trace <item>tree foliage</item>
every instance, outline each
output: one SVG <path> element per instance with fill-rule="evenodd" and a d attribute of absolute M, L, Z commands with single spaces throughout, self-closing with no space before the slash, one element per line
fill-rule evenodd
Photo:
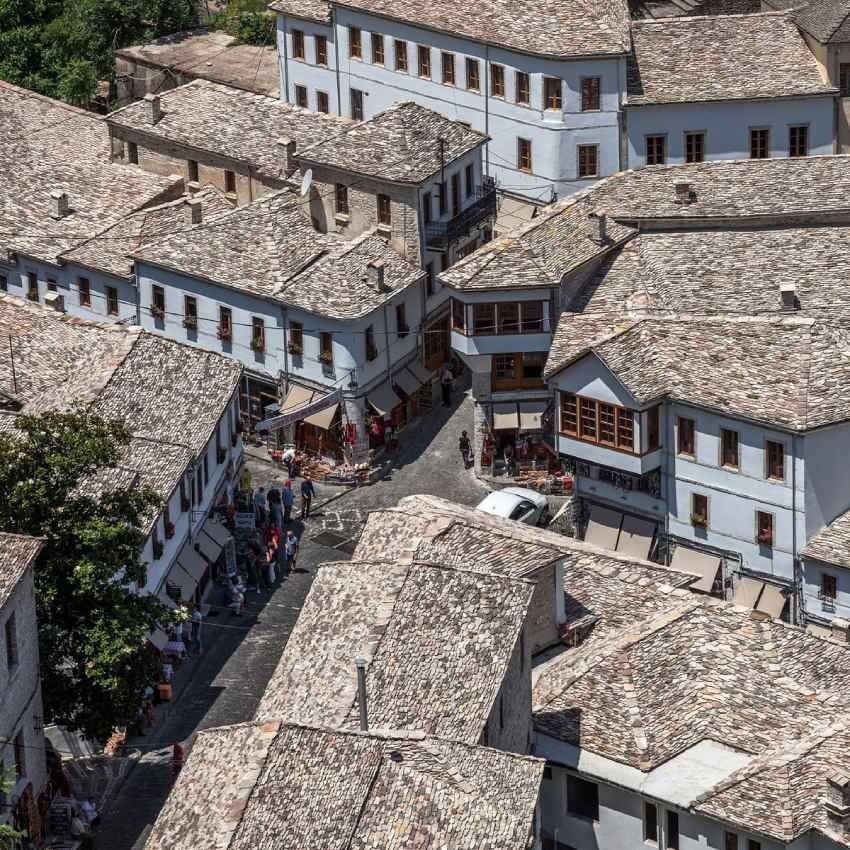
<path fill-rule="evenodd" d="M 23 837 L 23 834 L 13 829 L 13 827 L 7 824 L 0 824 L 0 850 L 14 850 L 18 846 L 18 840 Z M 0 792 L 9 792 L 13 785 L 11 778 L 3 773 L 2 768 L 0 764 Z"/>
<path fill-rule="evenodd" d="M 224 9 L 214 15 L 210 24 L 212 28 L 223 30 L 234 36 L 241 44 L 266 45 L 274 44 L 275 19 L 267 10 L 267 0 L 230 0 Z"/>
<path fill-rule="evenodd" d="M 134 594 L 131 586 L 146 584 L 146 569 L 140 554 L 147 534 L 141 529 L 158 500 L 150 490 L 80 487 L 117 463 L 129 437 L 122 425 L 108 422 L 87 412 L 18 417 L 19 434 L 0 434 L 0 530 L 44 537 L 46 542 L 34 568 L 41 668 L 46 719 L 82 731 L 88 737 L 104 741 L 116 726 L 127 725 L 136 715 L 146 686 L 156 679 L 156 660 L 144 646 L 146 634 L 171 614 L 153 597 Z"/>
<path fill-rule="evenodd" d="M 94 93 L 93 79 L 112 79 L 114 72 L 114 50 L 133 44 L 149 41 L 162 35 L 197 26 L 197 15 L 194 0 L 0 0 L 0 78 L 50 96 L 62 98 L 78 104 L 87 93 L 89 101 Z"/>

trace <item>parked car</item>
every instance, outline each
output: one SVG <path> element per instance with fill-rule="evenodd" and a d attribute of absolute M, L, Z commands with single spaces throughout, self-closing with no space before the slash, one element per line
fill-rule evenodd
<path fill-rule="evenodd" d="M 529 489 L 516 487 L 509 487 L 504 489 L 492 492 L 477 505 L 476 510 L 532 525 L 544 525 L 549 518 L 549 505 L 545 496 Z"/>

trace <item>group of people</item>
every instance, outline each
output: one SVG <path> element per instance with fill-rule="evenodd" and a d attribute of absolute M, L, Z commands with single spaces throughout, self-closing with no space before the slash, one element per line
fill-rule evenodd
<path fill-rule="evenodd" d="M 100 817 L 94 797 L 90 797 L 80 803 L 71 798 L 70 815 L 70 823 L 68 829 L 70 836 L 80 842 L 82 849 L 93 848 L 93 830 L 100 824 Z"/>
<path fill-rule="evenodd" d="M 292 489 L 292 480 L 287 480 L 280 491 L 273 483 L 267 494 L 263 487 L 258 488 L 254 495 L 254 510 L 258 527 L 264 527 L 270 519 L 270 524 L 278 528 L 282 528 L 290 523 L 295 498 Z M 315 494 L 315 487 L 309 475 L 305 475 L 300 486 L 300 516 L 302 520 L 308 518 L 313 498 Z"/>

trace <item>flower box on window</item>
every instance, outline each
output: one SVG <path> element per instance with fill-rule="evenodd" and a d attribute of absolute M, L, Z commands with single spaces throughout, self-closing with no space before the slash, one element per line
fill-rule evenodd
<path fill-rule="evenodd" d="M 692 526 L 703 528 L 707 527 L 707 518 L 704 514 L 692 513 L 690 519 Z"/>
<path fill-rule="evenodd" d="M 156 305 L 150 305 L 150 312 L 153 318 L 158 319 L 164 319 L 165 313 L 164 309 Z"/>
<path fill-rule="evenodd" d="M 188 316 L 184 318 L 183 322 L 183 326 L 188 329 L 197 329 L 198 325 L 197 317 Z"/>
<path fill-rule="evenodd" d="M 289 341 L 287 348 L 289 353 L 295 355 L 299 355 L 303 354 L 303 345 L 297 342 Z"/>
<path fill-rule="evenodd" d="M 154 559 L 158 559 L 162 557 L 164 550 L 164 545 L 160 540 L 154 539 L 152 548 L 153 552 Z"/>
<path fill-rule="evenodd" d="M 324 351 L 319 354 L 319 359 L 322 363 L 330 365 L 333 364 L 333 353 L 328 351 Z"/>
<path fill-rule="evenodd" d="M 165 534 L 166 538 L 170 539 L 174 537 L 175 531 L 175 527 L 173 522 L 167 522 L 165 525 Z"/>
<path fill-rule="evenodd" d="M 763 530 L 758 533 L 757 538 L 759 544 L 765 546 L 773 546 L 773 535 L 772 531 Z"/>
<path fill-rule="evenodd" d="M 219 326 L 217 333 L 218 338 L 223 341 L 230 341 L 232 338 L 232 331 L 230 327 Z"/>
<path fill-rule="evenodd" d="M 265 340 L 261 337 L 253 337 L 251 343 L 251 349 L 256 352 L 263 352 L 265 349 Z"/>
<path fill-rule="evenodd" d="M 375 360 L 378 356 L 378 352 L 376 346 L 368 346 L 366 352 L 367 356 L 367 360 L 370 361 Z"/>

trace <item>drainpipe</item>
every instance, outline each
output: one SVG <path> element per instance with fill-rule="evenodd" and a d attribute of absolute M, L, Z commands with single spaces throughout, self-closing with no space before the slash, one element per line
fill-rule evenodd
<path fill-rule="evenodd" d="M 385 300 L 383 307 L 384 325 L 384 329 L 386 349 L 386 369 L 387 381 L 390 382 L 391 366 L 390 346 L 389 337 L 388 317 L 387 308 L 387 303 Z"/>
<path fill-rule="evenodd" d="M 283 43 L 283 61 L 284 77 L 285 101 L 288 105 L 290 102 L 288 65 L 288 46 L 287 42 L 288 20 L 284 15 L 283 19 L 284 25 L 282 41 Z"/>
<path fill-rule="evenodd" d="M 489 79 L 489 45 L 485 45 L 485 69 L 484 92 L 485 118 L 485 135 L 489 137 L 489 92 L 490 88 Z M 489 177 L 489 148 L 490 142 L 488 138 L 485 148 L 485 174 Z"/>
<path fill-rule="evenodd" d="M 141 326 L 141 303 L 140 288 L 137 275 L 136 273 L 132 273 L 129 277 L 129 282 L 134 291 L 135 307 L 135 324 Z"/>
<path fill-rule="evenodd" d="M 362 732 L 368 732 L 368 714 L 367 703 L 366 680 L 366 659 L 359 655 L 355 660 L 357 671 L 358 704 L 359 708 L 359 725 Z"/>
<path fill-rule="evenodd" d="M 337 111 L 339 116 L 342 117 L 341 84 L 340 77 L 339 49 L 335 7 L 331 4 L 331 25 L 334 44 L 335 64 L 335 73 L 337 93 Z"/>
<path fill-rule="evenodd" d="M 801 573 L 797 548 L 797 532 L 796 523 L 797 503 L 796 478 L 797 435 L 793 433 L 792 438 L 792 543 L 793 569 L 793 590 L 791 610 L 791 622 L 795 624 L 801 624 L 802 607 L 800 603 L 802 596 Z"/>
<path fill-rule="evenodd" d="M 284 398 L 289 389 L 289 373 L 288 350 L 288 312 L 286 307 L 281 307 L 283 339 L 284 383 Z"/>

